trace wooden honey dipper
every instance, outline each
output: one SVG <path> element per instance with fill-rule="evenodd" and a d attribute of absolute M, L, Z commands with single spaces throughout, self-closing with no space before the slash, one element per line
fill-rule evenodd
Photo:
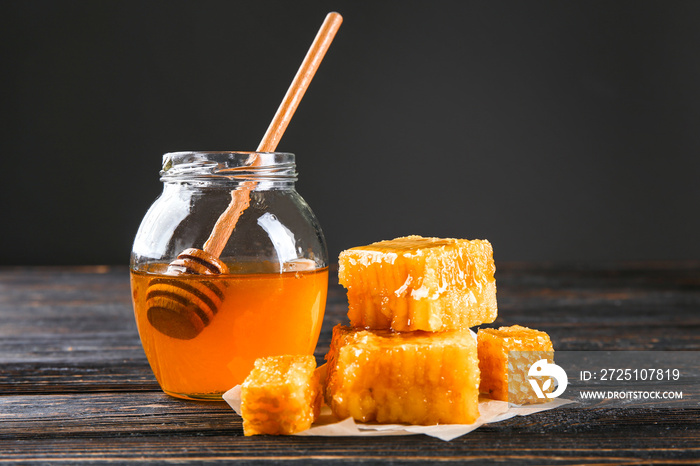
<path fill-rule="evenodd" d="M 212 321 L 224 299 L 221 281 L 184 281 L 176 277 L 164 278 L 151 279 L 147 292 L 147 313 L 149 321 L 154 328 L 169 336 L 180 339 L 193 339 Z M 295 111 L 342 22 L 342 15 L 331 11 L 326 17 L 298 71 L 256 151 L 247 162 L 250 166 L 260 166 L 259 152 L 274 152 Z M 232 199 L 226 210 L 219 217 L 202 249 L 190 248 L 183 251 L 168 267 L 168 274 L 220 275 L 228 273 L 228 267 L 219 258 L 240 217 L 249 205 L 251 192 L 257 183 L 253 181 L 247 181 L 231 192 Z"/>

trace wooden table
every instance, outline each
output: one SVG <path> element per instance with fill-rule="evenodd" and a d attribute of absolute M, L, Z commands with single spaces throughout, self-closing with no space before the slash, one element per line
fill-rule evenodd
<path fill-rule="evenodd" d="M 184 461 L 269 461 L 298 460 L 298 464 L 338 462 L 382 462 L 419 464 L 429 462 L 515 462 L 529 464 L 634 463 L 700 463 L 700 408 L 668 409 L 558 409 L 488 425 L 450 442 L 424 436 L 359 438 L 281 437 L 243 437 L 241 420 L 225 403 L 184 402 L 161 393 L 141 349 L 131 309 L 128 274 L 124 267 L 0 268 L 0 463 L 94 463 L 145 460 L 153 462 Z M 700 262 L 561 267 L 552 265 L 498 264 L 499 325 L 522 324 L 550 332 L 556 350 L 700 350 Z M 345 293 L 332 276 L 327 312 L 317 355 L 320 360 L 327 349 L 332 325 L 346 321 Z"/>

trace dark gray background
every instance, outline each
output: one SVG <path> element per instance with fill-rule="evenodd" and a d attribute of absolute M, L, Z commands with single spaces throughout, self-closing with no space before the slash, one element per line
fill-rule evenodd
<path fill-rule="evenodd" d="M 0 2 L 0 43 L 2 58 L 0 153 L 2 162 L 0 264 L 126 264 L 139 221 L 161 189 L 158 177 L 162 153 L 177 150 L 254 150 L 326 13 L 335 9 L 344 15 L 344 23 L 278 149 L 297 153 L 300 179 L 296 187 L 320 217 L 333 261 L 342 248 L 407 234 L 490 239 L 497 260 L 566 261 L 700 259 L 700 158 L 700 2 L 597 1 L 196 1 L 27 1 Z"/>

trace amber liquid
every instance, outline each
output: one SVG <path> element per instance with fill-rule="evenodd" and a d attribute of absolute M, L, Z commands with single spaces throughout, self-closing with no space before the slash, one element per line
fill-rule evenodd
<path fill-rule="evenodd" d="M 310 271 L 250 274 L 232 274 L 206 278 L 208 282 L 225 281 L 223 303 L 207 327 L 193 339 L 185 340 L 169 337 L 153 327 L 147 318 L 146 295 L 150 280 L 165 276 L 157 273 L 131 272 L 131 285 L 136 321 L 144 350 L 156 378 L 165 392 L 176 397 L 194 399 L 221 399 L 221 394 L 243 381 L 252 369 L 254 361 L 259 357 L 288 354 L 313 354 L 320 334 L 327 294 L 328 268 L 323 268 Z M 177 278 L 192 283 L 205 278 L 195 275 L 182 275 Z"/>

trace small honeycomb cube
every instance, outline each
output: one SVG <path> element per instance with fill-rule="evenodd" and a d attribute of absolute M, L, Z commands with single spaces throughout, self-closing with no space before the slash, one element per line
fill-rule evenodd
<path fill-rule="evenodd" d="M 307 430 L 319 414 L 323 395 L 314 357 L 310 355 L 285 355 L 257 359 L 251 372 L 242 385 L 241 390 L 241 408 L 245 436 L 261 434 L 280 435 L 288 435 Z"/>
<path fill-rule="evenodd" d="M 409 236 L 344 250 L 339 257 L 339 281 L 347 290 L 349 309 L 348 315 L 352 326 L 373 329 L 392 329 L 396 331 L 424 330 L 432 332 L 466 328 L 495 321 L 497 314 L 495 268 L 491 244 L 484 240 L 473 240 L 426 238 L 419 236 Z"/>
<path fill-rule="evenodd" d="M 549 363 L 553 362 L 553 346 L 547 333 L 517 325 L 509 327 L 501 327 L 497 329 L 480 329 L 478 333 L 478 355 L 481 374 L 480 391 L 493 399 L 519 404 L 535 403 L 548 401 L 548 398 L 542 399 L 538 398 L 528 379 L 528 369 L 536 362 L 545 358 Z M 551 392 L 553 388 L 551 380 L 543 393 Z M 537 378 L 541 388 L 543 383 L 545 378 Z"/>
<path fill-rule="evenodd" d="M 326 401 L 335 415 L 341 419 L 351 417 L 361 422 L 398 423 L 429 425 L 446 423 L 459 424 L 471 424 L 478 418 L 479 372 L 475 339 L 469 330 L 432 333 L 421 331 L 398 333 L 387 330 L 368 331 L 339 325 L 334 328 L 330 350 L 326 357 L 328 370 L 326 389 Z"/>

